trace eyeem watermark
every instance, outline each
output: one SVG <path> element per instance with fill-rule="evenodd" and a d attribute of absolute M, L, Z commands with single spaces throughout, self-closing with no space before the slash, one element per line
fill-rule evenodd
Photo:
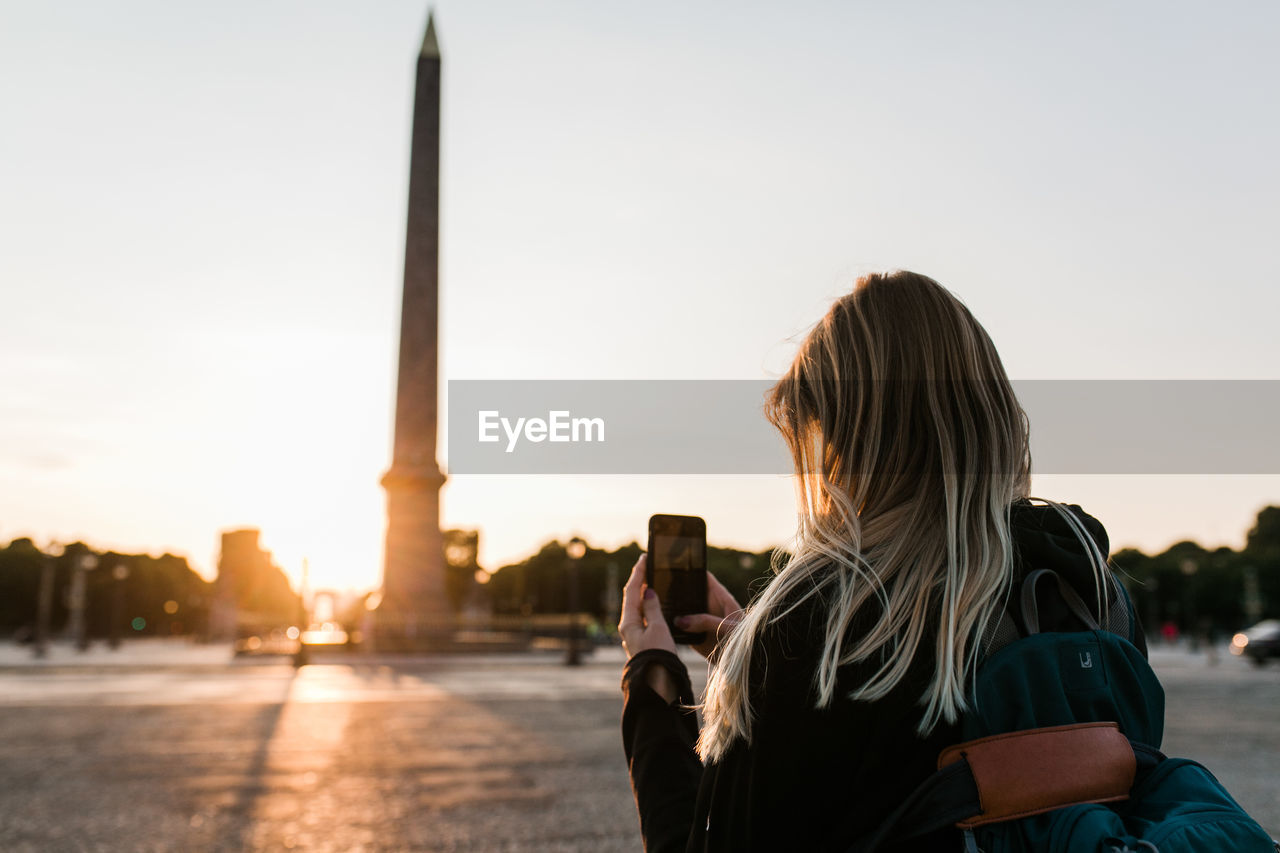
<path fill-rule="evenodd" d="M 450 475 L 790 475 L 795 463 L 763 410 L 772 380 L 448 380 L 447 464 Z M 1133 474 L 1280 475 L 1280 380 L 1013 380 L 1014 390 L 1030 421 L 1032 471 L 1037 474 Z"/>
<path fill-rule="evenodd" d="M 538 417 L 510 419 L 502 416 L 498 410 L 483 410 L 478 412 L 478 441 L 484 443 L 500 442 L 505 435 L 506 443 L 505 453 L 512 453 L 521 439 L 536 443 L 547 441 L 559 443 L 605 442 L 605 421 L 599 417 L 573 417 L 568 410 L 550 410 L 546 419 Z"/>

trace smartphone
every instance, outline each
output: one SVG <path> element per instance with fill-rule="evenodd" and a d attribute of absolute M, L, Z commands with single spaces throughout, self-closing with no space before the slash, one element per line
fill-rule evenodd
<path fill-rule="evenodd" d="M 677 616 L 707 612 L 706 541 L 706 524 L 701 517 L 658 514 L 650 518 L 645 582 L 658 594 L 663 613 L 675 641 L 679 643 L 696 644 L 705 641 L 705 632 L 686 632 L 675 628 L 674 620 Z"/>

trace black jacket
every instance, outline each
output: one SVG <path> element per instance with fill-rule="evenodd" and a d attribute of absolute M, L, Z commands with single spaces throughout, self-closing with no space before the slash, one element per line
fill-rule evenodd
<path fill-rule="evenodd" d="M 874 827 L 935 769 L 940 750 L 959 741 L 958 726 L 941 724 L 925 739 L 915 733 L 922 714 L 919 700 L 929 675 L 929 656 L 921 654 L 904 682 L 886 698 L 870 703 L 839 698 L 827 709 L 814 709 L 812 679 L 821 643 L 822 618 L 814 606 L 798 609 L 764 635 L 752 659 L 769 663 L 753 669 L 750 693 L 755 714 L 751 744 L 736 742 L 719 761 L 703 768 L 693 749 L 699 727 L 695 713 L 678 707 L 696 702 L 684 664 L 672 653 L 654 650 L 635 655 L 623 670 L 623 738 L 646 851 L 713 851 L 843 850 Z M 1018 501 L 1010 512 L 1020 574 L 1035 568 L 1053 568 L 1090 602 L 1094 588 L 1092 570 L 1081 546 L 1065 521 L 1053 509 Z M 646 684 L 643 674 L 649 665 L 666 666 L 680 687 L 680 702 L 670 706 Z M 893 849 L 904 851 L 960 850 L 958 833 L 950 829 Z M 843 697 L 870 674 L 864 666 L 848 666 L 839 671 L 836 696 Z M 1071 506 L 1104 553 L 1108 553 L 1107 533 L 1097 520 Z M 1042 630 L 1055 630 L 1055 614 L 1042 612 Z"/>

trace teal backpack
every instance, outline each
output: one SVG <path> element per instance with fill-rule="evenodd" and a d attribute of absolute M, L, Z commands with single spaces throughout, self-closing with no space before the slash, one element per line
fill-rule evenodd
<path fill-rule="evenodd" d="M 877 830 L 854 846 L 855 852 L 892 851 L 897 843 L 953 826 L 961 830 L 964 853 L 1276 853 L 1280 847 L 1236 802 L 1208 770 L 1192 760 L 1165 757 L 1159 750 L 1163 734 L 1164 690 L 1135 642 L 1137 629 L 1130 598 L 1118 582 L 1111 582 L 1111 602 L 1101 626 L 1079 595 L 1055 573 L 1041 569 L 1028 575 L 1021 588 L 1020 606 L 1025 632 L 1019 632 L 1008 612 L 984 639 L 988 653 L 977 673 L 970 711 L 962 719 L 963 743 L 943 751 L 938 768 Z M 1037 584 L 1053 580 L 1057 598 L 1050 606 L 1068 609 L 1084 630 L 1041 633 Z"/>

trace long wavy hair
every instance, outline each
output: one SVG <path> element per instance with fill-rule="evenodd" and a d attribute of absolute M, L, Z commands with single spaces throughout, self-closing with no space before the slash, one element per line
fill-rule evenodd
<path fill-rule="evenodd" d="M 763 631 L 815 596 L 826 624 L 813 684 L 817 707 L 828 707 L 836 697 L 837 669 L 851 663 L 871 664 L 872 673 L 847 696 L 860 702 L 880 699 L 900 685 L 917 656 L 927 654 L 933 668 L 922 697 L 921 735 L 943 721 L 954 722 L 966 707 L 966 684 L 979 656 L 982 635 L 1001 615 L 1012 581 L 1014 557 L 1009 518 L 1010 503 L 1029 494 L 1029 425 L 989 336 L 964 305 L 937 282 L 922 275 L 901 271 L 860 277 L 851 293 L 837 300 L 804 341 L 789 370 L 770 391 L 764 408 L 790 449 L 796 473 L 800 520 L 790 554 L 774 565 L 776 574 L 753 602 L 720 651 L 706 689 L 698 751 L 704 760 L 715 761 L 737 738 L 751 739 L 752 713 L 747 682 Z"/>

